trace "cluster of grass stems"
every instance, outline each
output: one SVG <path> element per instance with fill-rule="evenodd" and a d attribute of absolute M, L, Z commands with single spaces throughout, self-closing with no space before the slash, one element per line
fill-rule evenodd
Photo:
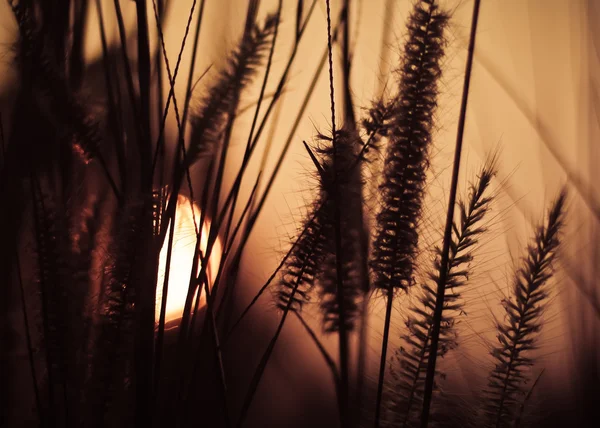
<path fill-rule="evenodd" d="M 0 263 L 3 302 L 18 300 L 28 354 L 36 425 L 45 427 L 74 426 L 244 426 L 286 321 L 296 317 L 332 373 L 340 426 L 522 426 L 531 392 L 526 386 L 534 360 L 531 355 L 542 321 L 565 215 L 566 193 L 562 192 L 551 204 L 545 219 L 536 230 L 515 273 L 512 295 L 503 301 L 507 316 L 497 322 L 498 342 L 491 354 L 489 380 L 475 411 L 461 419 L 448 413 L 460 403 L 443 394 L 443 374 L 435 363 L 460 345 L 456 324 L 465 316 L 463 291 L 468 289 L 496 192 L 492 191 L 498 160 L 491 154 L 462 197 L 458 181 L 480 2 L 475 0 L 445 224 L 432 267 L 417 266 L 428 169 L 431 162 L 438 94 L 450 15 L 434 0 L 415 0 L 407 25 L 408 30 L 390 92 L 368 106 L 355 106 L 351 89 L 350 0 L 341 1 L 339 17 L 331 16 L 330 0 L 297 0 L 293 44 L 281 75 L 274 77 L 271 67 L 282 20 L 283 0 L 267 17 L 258 19 L 260 0 L 249 0 L 243 34 L 202 90 L 194 89 L 201 71 L 195 68 L 206 0 L 193 0 L 176 64 L 168 62 L 161 28 L 171 2 L 164 0 L 136 0 L 136 37 L 127 34 L 119 1 L 95 0 L 96 16 L 88 13 L 92 0 L 9 0 L 18 29 L 12 60 L 20 81 L 9 124 L 3 122 L 0 185 L 2 233 Z M 315 145 L 303 144 L 315 168 L 315 194 L 293 242 L 277 268 L 238 317 L 234 311 L 244 251 L 322 72 L 328 74 L 331 116 L 328 133 L 319 134 Z M 272 171 L 249 175 L 248 167 L 287 85 L 307 28 L 320 1 L 327 9 L 327 39 L 323 41 L 323 55 Z M 267 290 L 271 290 L 278 310 L 278 324 L 246 386 L 231 381 L 224 356 L 233 334 Z M 189 200 L 195 222 L 195 247 L 187 295 L 181 318 L 168 325 L 166 311 L 175 224 L 181 193 Z M 253 84 L 260 88 L 239 169 L 227 172 L 226 166 L 244 91 Z M 385 309 L 378 376 L 373 381 L 366 371 L 369 306 L 381 301 Z M 91 15 L 97 17 L 102 45 L 102 82 L 88 81 L 82 41 Z M 413 295 L 398 351 L 388 358 L 393 303 Z M 303 317 L 303 309 L 314 299 L 320 308 L 322 335 L 315 333 Z M 120 44 L 110 47 L 106 32 L 108 9 L 115 9 Z M 379 194 L 371 203 L 365 196 L 363 172 L 369 163 Z M 159 309 L 155 311 L 160 249 L 168 251 Z M 100 112 L 94 112 L 85 90 L 90 84 L 103 87 Z M 223 247 L 217 271 L 209 274 L 209 261 L 218 239 Z M 193 55 L 186 77 L 179 67 L 183 49 L 191 44 Z M 171 145 L 164 134 L 167 116 L 175 115 L 177 130 Z M 331 355 L 321 341 L 330 334 L 337 338 L 338 355 Z M 2 380 L 9 385 L 24 381 L 2 366 Z M 183 100 L 175 96 L 175 79 L 187 79 Z M 6 419 L 11 405 L 8 394 L 1 403 Z M 156 32 L 157 50 L 151 53 L 150 40 Z M 5 316 L 2 336 L 12 334 Z M 232 400 L 231 388 L 242 391 L 240 399 Z M 233 175 L 232 186 L 225 188 L 225 174 Z M 248 195 L 240 191 L 246 181 L 252 189 Z M 266 87 L 276 81 L 275 90 L 267 96 Z M 340 69 L 343 84 L 334 85 Z M 168 82 L 168 92 L 163 94 L 162 81 Z"/>

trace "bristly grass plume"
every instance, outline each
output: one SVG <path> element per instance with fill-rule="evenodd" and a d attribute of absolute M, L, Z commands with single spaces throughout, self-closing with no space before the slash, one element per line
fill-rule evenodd
<path fill-rule="evenodd" d="M 323 315 L 323 326 L 326 332 L 337 332 L 343 322 L 347 331 L 352 331 L 358 312 L 357 302 L 362 286 L 361 281 L 364 277 L 361 271 L 363 265 L 361 261 L 362 252 L 360 246 L 363 225 L 361 213 L 362 207 L 361 150 L 363 142 L 351 131 L 343 129 L 337 131 L 335 155 L 333 146 L 329 145 L 318 149 L 323 159 L 319 168 L 320 190 L 324 202 L 323 211 L 329 225 L 325 243 L 326 252 L 323 275 L 320 279 L 320 298 Z M 335 239 L 333 235 L 335 216 L 333 203 L 339 204 L 341 239 L 343 253 L 336 255 Z M 344 305 L 342 309 L 337 300 L 336 257 L 341 257 Z M 321 135 L 322 140 L 332 142 L 332 138 Z"/>
<path fill-rule="evenodd" d="M 566 197 L 566 192 L 562 191 L 550 207 L 545 223 L 537 227 L 533 240 L 528 246 L 526 256 L 521 260 L 522 265 L 515 274 L 511 296 L 503 301 L 505 312 L 505 319 L 497 323 L 498 335 L 498 345 L 492 351 L 496 364 L 489 377 L 489 383 L 485 393 L 484 412 L 486 416 L 486 426 L 493 426 L 497 428 L 513 426 L 517 416 L 516 411 L 527 393 L 523 385 L 529 377 L 527 369 L 535 363 L 529 353 L 536 348 L 536 337 L 542 327 L 542 317 L 550 291 L 547 283 L 553 277 L 552 264 L 556 257 L 561 239 L 561 234 L 564 224 Z"/>
<path fill-rule="evenodd" d="M 496 173 L 496 161 L 493 157 L 481 170 L 476 181 L 471 184 L 468 197 L 458 202 L 459 219 L 453 223 L 447 279 L 444 285 L 445 294 L 438 357 L 442 357 L 449 351 L 459 345 L 454 327 L 463 311 L 462 291 L 468 284 L 468 279 L 471 274 L 475 251 L 482 235 L 488 230 L 483 224 L 490 209 L 493 199 L 489 189 L 492 180 Z M 435 250 L 436 254 L 434 265 L 429 274 L 429 281 L 423 283 L 418 293 L 418 303 L 410 309 L 406 326 L 407 331 L 403 336 L 404 346 L 398 350 L 393 372 L 395 378 L 391 408 L 391 419 L 399 426 L 409 427 L 418 425 L 421 407 L 430 346 L 430 340 L 440 268 L 441 249 L 438 245 Z M 438 379 L 441 374 L 437 371 Z"/>
<path fill-rule="evenodd" d="M 224 68 L 220 70 L 216 80 L 209 89 L 207 94 L 200 103 L 197 113 L 193 114 L 190 119 L 192 132 L 187 157 L 189 166 L 200 157 L 208 153 L 214 153 L 218 148 L 218 143 L 223 136 L 223 132 L 230 112 L 236 110 L 240 92 L 251 83 L 253 78 L 264 61 L 264 56 L 268 51 L 270 39 L 273 35 L 278 17 L 270 14 L 262 25 L 254 24 L 248 33 L 243 37 L 235 51 L 231 53 Z"/>
<path fill-rule="evenodd" d="M 387 347 L 394 295 L 413 286 L 413 267 L 418 248 L 418 231 L 432 135 L 434 113 L 437 106 L 438 83 L 441 73 L 440 62 L 443 56 L 445 43 L 444 33 L 449 17 L 439 6 L 436 0 L 423 0 L 416 3 L 408 19 L 408 34 L 399 75 L 399 88 L 396 100 L 393 104 L 394 111 L 382 174 L 381 193 L 381 209 L 378 215 L 371 264 L 374 276 L 374 287 L 382 291 L 387 299 L 383 340 L 382 344 L 375 427 L 378 425 L 383 388 Z"/>

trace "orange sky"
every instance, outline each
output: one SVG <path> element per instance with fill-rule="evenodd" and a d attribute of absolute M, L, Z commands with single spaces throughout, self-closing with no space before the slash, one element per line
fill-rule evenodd
<path fill-rule="evenodd" d="M 463 191 L 488 152 L 501 144 L 500 175 L 496 185 L 505 189 L 496 203 L 492 234 L 483 247 L 472 293 L 468 296 L 469 316 L 464 324 L 465 346 L 458 358 L 460 364 L 486 364 L 484 338 L 493 340 L 492 313 L 500 315 L 499 302 L 511 280 L 512 259 L 519 256 L 531 231 L 530 222 L 540 219 L 547 204 L 569 177 L 579 185 L 580 193 L 572 189 L 566 255 L 577 262 L 576 267 L 584 273 L 595 261 L 590 257 L 598 226 L 580 195 L 598 199 L 598 192 L 587 184 L 597 182 L 596 161 L 599 132 L 596 105 L 600 73 L 597 51 L 600 35 L 590 27 L 590 22 L 600 22 L 600 3 L 590 0 L 483 0 L 482 5 L 473 78 L 469 104 L 461 183 Z M 244 275 L 257 288 L 276 265 L 278 257 L 285 249 L 309 195 L 311 164 L 301 143 L 312 138 L 316 129 L 327 130 L 329 126 L 328 89 L 324 74 L 294 139 L 280 177 L 271 191 L 271 198 L 251 240 L 251 256 Z M 380 71 L 396 67 L 398 47 L 404 36 L 403 24 L 410 6 L 410 1 L 392 1 L 393 7 L 386 12 L 386 0 L 354 1 L 352 13 L 355 46 L 352 76 L 353 95 L 357 105 L 365 107 L 381 86 Z M 449 0 L 445 4 L 454 11 L 437 125 L 433 171 L 440 176 L 430 185 L 430 222 L 441 230 L 456 124 L 472 1 Z M 325 46 L 325 16 L 323 4 L 318 5 L 298 55 L 301 60 L 293 70 L 282 108 L 279 125 L 274 133 L 274 150 L 279 151 L 308 84 Z M 223 53 L 239 36 L 245 17 L 245 0 L 208 0 L 201 36 L 198 75 L 212 63 L 214 72 L 223 58 Z M 556 285 L 557 298 L 547 316 L 549 322 L 544 332 L 548 345 L 548 364 L 560 365 L 569 359 L 567 354 L 551 354 L 552 350 L 563 349 L 564 315 L 574 307 L 588 311 L 586 304 L 574 300 L 573 285 L 561 270 Z M 191 0 L 176 0 L 166 24 L 165 34 L 171 64 L 175 63 Z M 284 0 L 284 19 L 273 69 L 274 75 L 279 76 L 287 58 L 295 20 L 295 1 Z M 14 30 L 5 2 L 0 2 L 0 42 L 6 47 Z M 238 123 L 245 132 L 233 136 L 232 167 L 239 159 L 251 114 L 241 115 Z M 101 52 L 96 28 L 92 23 L 87 42 L 89 59 L 97 57 Z M 379 341 L 380 307 L 373 307 L 373 352 Z M 122 2 L 123 11 L 133 24 L 134 2 Z M 276 0 L 264 0 L 261 13 L 274 9 Z M 4 74 L 9 55 L 3 52 L 0 62 L 0 73 Z M 181 98 L 186 80 L 179 79 L 176 94 Z M 182 70 L 188 70 L 189 48 L 183 55 Z M 257 87 L 244 98 L 248 103 L 256 98 Z M 333 1 L 334 17 L 341 2 Z M 257 171 L 258 155 L 250 171 Z M 114 13 L 107 3 L 105 14 Z M 247 299 L 252 293 L 252 287 L 247 287 Z"/>

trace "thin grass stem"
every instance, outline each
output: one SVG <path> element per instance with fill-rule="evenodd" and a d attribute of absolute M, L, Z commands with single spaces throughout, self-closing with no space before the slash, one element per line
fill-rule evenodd
<path fill-rule="evenodd" d="M 452 238 L 452 229 L 459 175 L 464 131 L 466 120 L 467 107 L 475 45 L 480 5 L 480 0 L 475 0 L 474 2 L 469 46 L 465 72 L 456 143 L 451 183 L 441 257 L 436 300 L 432 329 L 427 371 L 423 399 L 423 408 L 421 418 L 421 428 L 427 428 L 428 424 L 434 381 L 436 363 L 445 293 L 445 285 L 447 281 L 450 245 Z"/>

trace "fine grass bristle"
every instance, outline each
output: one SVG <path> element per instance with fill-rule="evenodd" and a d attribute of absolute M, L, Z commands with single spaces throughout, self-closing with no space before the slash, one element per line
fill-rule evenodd
<path fill-rule="evenodd" d="M 546 222 L 538 227 L 520 267 L 515 274 L 512 295 L 502 302 L 506 313 L 504 320 L 497 323 L 498 335 L 498 345 L 492 350 L 492 355 L 496 362 L 495 368 L 490 373 L 488 386 L 485 392 L 486 398 L 483 409 L 486 419 L 486 426 L 507 427 L 514 425 L 518 407 L 525 398 L 526 391 L 524 385 L 529 377 L 529 367 L 535 363 L 529 352 L 536 348 L 536 337 L 542 327 L 542 315 L 547 304 L 547 299 L 550 293 L 547 284 L 553 275 L 552 264 L 556 257 L 561 240 L 561 234 L 564 224 L 566 196 L 564 189 L 552 204 L 549 210 Z"/>
<path fill-rule="evenodd" d="M 392 129 L 394 126 L 395 105 L 396 97 L 389 101 L 382 98 L 375 100 L 367 111 L 368 115 L 361 122 L 363 128 L 372 141 L 372 145 L 377 146 L 377 143 L 383 138 L 387 138 L 391 135 Z"/>

